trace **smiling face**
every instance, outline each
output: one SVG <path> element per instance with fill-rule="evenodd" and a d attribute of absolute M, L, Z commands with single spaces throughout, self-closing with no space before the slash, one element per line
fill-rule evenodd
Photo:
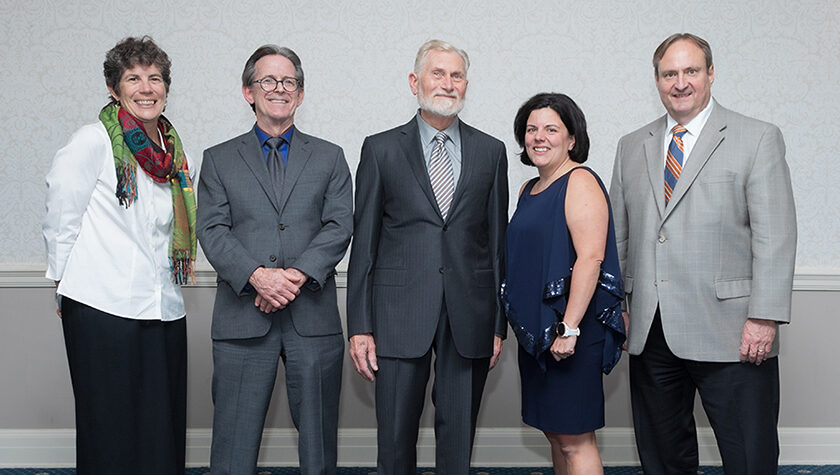
<path fill-rule="evenodd" d="M 137 65 L 123 72 L 117 90 L 109 87 L 109 91 L 114 99 L 120 102 L 121 107 L 142 122 L 148 136 L 152 136 L 166 103 L 166 89 L 163 78 L 158 67 L 154 65 Z"/>
<path fill-rule="evenodd" d="M 254 105 L 258 127 L 271 136 L 279 136 L 293 125 L 295 111 L 303 101 L 304 93 L 303 88 L 299 87 L 295 92 L 286 92 L 280 83 L 273 92 L 264 92 L 258 83 L 253 83 L 242 88 L 243 94 L 248 103 Z M 254 82 L 270 76 L 281 81 L 285 78 L 295 78 L 295 69 L 293 63 L 282 55 L 273 54 L 261 57 L 255 64 Z"/>
<path fill-rule="evenodd" d="M 524 140 L 526 152 L 533 163 L 538 169 L 550 172 L 556 170 L 569 160 L 569 151 L 574 147 L 575 139 L 569 133 L 559 114 L 549 107 L 533 110 L 528 117 Z"/>
<path fill-rule="evenodd" d="M 441 117 L 455 117 L 463 108 L 466 88 L 468 84 L 464 61 L 458 53 L 442 50 L 430 50 L 426 55 L 419 75 L 413 72 L 409 76 L 409 84 L 412 91 L 417 96 L 421 111 Z"/>
<path fill-rule="evenodd" d="M 686 124 L 707 106 L 711 97 L 711 86 L 714 80 L 714 69 L 713 65 L 706 67 L 706 60 L 702 50 L 691 40 L 681 40 L 672 44 L 666 51 L 659 63 L 658 72 L 655 78 L 661 101 L 672 118 L 681 124 Z"/>

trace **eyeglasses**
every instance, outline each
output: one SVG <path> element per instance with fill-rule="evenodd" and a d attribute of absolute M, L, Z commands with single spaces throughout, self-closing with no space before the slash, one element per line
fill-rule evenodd
<path fill-rule="evenodd" d="M 269 76 L 253 82 L 251 83 L 258 83 L 263 91 L 268 92 L 274 92 L 277 88 L 278 84 L 282 84 L 283 89 L 288 92 L 295 92 L 299 86 L 297 79 L 288 77 L 279 80 Z"/>

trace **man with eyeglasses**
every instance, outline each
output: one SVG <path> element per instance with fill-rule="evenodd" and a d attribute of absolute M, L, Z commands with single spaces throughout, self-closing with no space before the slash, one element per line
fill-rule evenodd
<path fill-rule="evenodd" d="M 212 385 L 214 408 L 211 474 L 242 474 L 255 472 L 266 414 L 271 399 L 279 358 L 285 363 L 287 392 L 292 419 L 299 432 L 300 473 L 305 474 L 332 474 L 336 473 L 338 409 L 344 344 L 336 297 L 335 266 L 344 255 L 352 233 L 352 185 L 348 166 L 341 147 L 299 131 L 294 125 L 294 115 L 304 98 L 304 76 L 299 57 L 288 48 L 265 44 L 249 57 L 242 75 L 242 93 L 256 114 L 256 125 L 247 133 L 205 150 L 199 189 L 198 234 L 203 250 L 219 276 L 212 325 L 214 371 Z"/>

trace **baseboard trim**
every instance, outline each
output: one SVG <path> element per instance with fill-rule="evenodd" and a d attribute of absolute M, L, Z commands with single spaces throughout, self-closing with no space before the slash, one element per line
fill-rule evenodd
<path fill-rule="evenodd" d="M 31 265 L 22 265 L 16 266 L 0 265 L 0 288 L 36 288 L 53 287 L 54 283 L 44 278 L 45 270 L 43 266 Z M 823 269 L 817 270 L 803 269 L 794 275 L 793 291 L 840 291 L 840 269 Z M 196 282 L 187 287 L 216 287 L 216 274 L 211 268 L 207 267 L 196 270 Z M 347 274 L 345 270 L 339 270 L 335 277 L 337 288 L 347 288 Z"/>
<path fill-rule="evenodd" d="M 75 466 L 75 431 L 70 429 L 19 430 L 15 429 L 0 429 L 0 468 L 42 467 L 46 468 Z M 550 466 L 550 456 L 547 443 L 540 432 L 528 428 L 486 428 L 477 430 L 473 459 L 473 466 Z M 834 428 L 780 428 L 780 465 L 840 465 L 840 427 Z M 376 458 L 376 431 L 372 429 L 341 429 L 339 433 L 339 445 L 338 462 L 340 466 L 374 466 Z M 606 428 L 596 432 L 602 459 L 606 466 L 633 466 L 638 464 L 632 428 Z M 264 434 L 259 462 L 261 466 L 297 466 L 297 437 L 294 429 L 268 429 Z M 209 462 L 211 434 L 210 429 L 188 429 L 186 458 L 188 467 L 207 466 Z M 699 428 L 698 435 L 701 465 L 720 465 L 720 459 L 711 429 Z M 418 445 L 418 465 L 431 467 L 434 463 L 434 436 L 432 428 L 423 428 L 420 433 Z"/>

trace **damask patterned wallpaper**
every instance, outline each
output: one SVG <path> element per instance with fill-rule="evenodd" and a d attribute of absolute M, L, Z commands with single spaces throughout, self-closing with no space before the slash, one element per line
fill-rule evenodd
<path fill-rule="evenodd" d="M 229 1 L 149 0 L 134 2 L 0 0 L 0 124 L 0 238 L 0 268 L 43 266 L 44 254 L 40 226 L 44 211 L 45 176 L 53 156 L 78 126 L 93 122 L 108 97 L 101 71 L 105 52 L 124 36 L 151 34 L 173 60 L 173 80 L 166 114 L 181 134 L 188 152 L 198 158 L 205 148 L 249 129 L 254 116 L 242 97 L 238 80 L 245 60 L 256 47 L 266 42 L 289 46 L 301 56 L 307 80 L 305 100 L 297 115 L 298 128 L 342 145 L 354 172 L 364 136 L 407 122 L 417 107 L 406 82 L 417 47 L 429 38 L 446 39 L 468 51 L 472 61 L 466 107 L 463 120 L 498 137 L 507 144 L 510 162 L 511 213 L 520 184 L 536 172 L 519 164 L 511 125 L 517 107 L 535 92 L 562 91 L 575 99 L 587 115 L 592 143 L 590 164 L 608 183 L 617 139 L 664 113 L 654 86 L 650 57 L 658 43 L 673 32 L 690 31 L 706 38 L 712 44 L 717 72 L 713 94 L 723 106 L 779 125 L 785 135 L 797 202 L 799 229 L 798 270 L 817 269 L 840 273 L 840 201 L 835 190 L 840 181 L 840 167 L 834 165 L 840 143 L 840 95 L 840 2 L 833 0 L 694 1 L 466 1 Z"/>

